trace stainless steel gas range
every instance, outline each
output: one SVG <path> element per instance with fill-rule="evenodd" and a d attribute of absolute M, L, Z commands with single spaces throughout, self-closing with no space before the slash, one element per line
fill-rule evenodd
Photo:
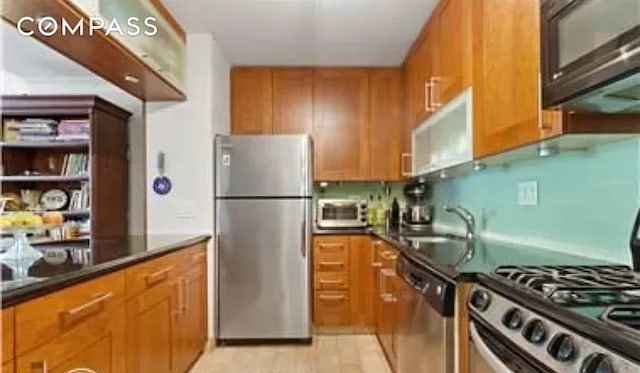
<path fill-rule="evenodd" d="M 481 275 L 468 300 L 470 313 L 470 331 L 472 343 L 471 373 L 546 372 L 607 373 L 640 372 L 640 275 L 626 266 L 501 266 L 491 274 Z"/>

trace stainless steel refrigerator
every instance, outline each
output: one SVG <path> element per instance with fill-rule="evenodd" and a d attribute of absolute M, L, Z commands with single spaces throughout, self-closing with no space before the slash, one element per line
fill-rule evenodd
<path fill-rule="evenodd" d="M 311 318 L 311 278 L 310 273 L 312 221 L 312 141 L 307 135 L 233 135 L 215 137 L 215 218 L 217 248 L 215 260 L 217 277 L 216 308 L 216 335 L 219 342 L 280 339 L 310 339 L 312 327 Z"/>

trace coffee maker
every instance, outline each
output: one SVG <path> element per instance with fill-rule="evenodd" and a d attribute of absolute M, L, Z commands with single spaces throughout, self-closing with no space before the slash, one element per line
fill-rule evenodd
<path fill-rule="evenodd" d="M 431 188 L 426 182 L 418 181 L 413 183 L 405 185 L 403 190 L 406 203 L 402 216 L 402 225 L 404 229 L 415 231 L 427 230 L 431 228 L 433 213 L 433 206 L 430 204 Z"/>

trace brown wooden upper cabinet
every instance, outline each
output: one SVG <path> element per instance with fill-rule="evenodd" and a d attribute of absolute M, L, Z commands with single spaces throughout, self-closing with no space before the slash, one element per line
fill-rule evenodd
<path fill-rule="evenodd" d="M 402 70 L 398 68 L 390 68 L 386 69 L 371 69 L 370 74 L 370 109 L 369 122 L 370 180 L 397 180 L 401 178 L 404 171 L 408 166 L 403 163 L 403 129 L 405 120 L 404 107 L 404 88 Z"/>
<path fill-rule="evenodd" d="M 470 23 L 471 17 L 470 8 L 472 2 L 461 0 L 443 0 L 439 4 L 410 51 L 405 64 L 408 93 L 407 101 L 410 126 L 414 127 L 426 120 L 431 114 L 450 101 L 471 84 L 471 76 L 472 68 L 470 56 L 471 37 Z"/>
<path fill-rule="evenodd" d="M 273 132 L 283 134 L 312 134 L 313 128 L 313 69 L 307 68 L 274 68 L 272 71 L 273 107 Z"/>
<path fill-rule="evenodd" d="M 388 181 L 399 180 L 408 167 L 408 159 L 403 153 L 410 153 L 406 145 L 411 142 L 405 137 L 406 117 L 404 97 L 404 76 L 401 68 L 332 68 L 234 67 L 231 72 L 231 134 L 311 134 L 314 139 L 315 165 L 314 180 L 365 180 Z"/>
<path fill-rule="evenodd" d="M 62 35 L 61 31 L 49 36 L 43 35 L 39 30 L 36 22 L 22 22 L 23 30 L 34 32 L 33 37 L 48 46 L 126 91 L 134 96 L 146 101 L 181 101 L 186 99 L 184 91 L 184 70 L 186 39 L 186 34 L 177 21 L 159 0 L 124 0 L 94 1 L 70 0 L 21 0 L 2 2 L 2 18 L 15 26 L 22 17 L 27 16 L 37 18 L 44 15 L 50 16 L 58 20 L 64 19 L 67 23 L 74 26 L 80 22 L 84 24 L 85 30 L 88 26 L 90 17 L 98 17 L 109 20 L 114 19 L 124 28 L 128 25 L 127 17 L 135 16 L 141 20 L 139 27 L 145 31 L 142 21 L 149 17 L 156 18 L 157 33 L 152 37 L 135 37 L 107 35 L 102 29 L 91 35 L 87 32 Z"/>
<path fill-rule="evenodd" d="M 473 51 L 473 61 L 475 68 L 474 83 L 474 157 L 480 157 L 496 153 L 530 142 L 536 141 L 545 136 L 540 117 L 541 113 L 539 77 L 540 69 L 540 46 L 539 1 L 499 0 L 484 0 L 473 3 L 474 30 Z"/>
<path fill-rule="evenodd" d="M 231 71 L 231 132 L 234 134 L 268 134 L 273 132 L 273 125 L 272 104 L 273 100 L 272 79 L 272 72 L 270 68 L 234 67 Z"/>
<path fill-rule="evenodd" d="M 413 46 L 405 62 L 406 103 L 409 127 L 414 127 L 422 123 L 430 114 L 449 102 L 469 86 L 473 86 L 473 155 L 475 159 L 502 152 L 519 146 L 563 133 L 563 116 L 557 113 L 541 111 L 539 82 L 540 66 L 540 51 L 539 0 L 530 1 L 510 0 L 441 0 Z"/>
<path fill-rule="evenodd" d="M 369 74 L 366 68 L 337 68 L 335 69 L 316 69 L 314 80 L 315 104 L 314 123 L 315 158 L 314 180 L 366 180 L 369 176 L 369 148 L 368 144 L 369 134 Z"/>

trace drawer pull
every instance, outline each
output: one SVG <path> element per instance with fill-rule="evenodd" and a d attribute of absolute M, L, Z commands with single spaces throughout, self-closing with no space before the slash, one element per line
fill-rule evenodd
<path fill-rule="evenodd" d="M 393 253 L 389 251 L 387 251 L 382 253 L 381 252 L 381 256 L 386 260 L 396 260 L 398 256 L 398 255 Z"/>
<path fill-rule="evenodd" d="M 163 269 L 154 273 L 146 275 L 145 278 L 146 283 L 148 287 L 163 281 L 167 280 L 169 274 L 173 268 L 172 267 L 168 267 L 168 268 Z"/>
<path fill-rule="evenodd" d="M 391 294 L 386 293 L 384 294 L 380 294 L 380 296 L 381 300 L 385 303 L 394 303 L 396 302 L 396 298 Z"/>
<path fill-rule="evenodd" d="M 395 271 L 392 269 L 388 268 L 385 268 L 380 271 L 382 275 L 382 276 L 387 277 L 391 277 L 395 276 Z"/>
<path fill-rule="evenodd" d="M 371 266 L 374 268 L 380 268 L 382 267 L 382 263 L 380 262 L 372 262 Z"/>
<path fill-rule="evenodd" d="M 345 246 L 342 244 L 320 244 L 319 246 L 320 250 L 327 249 L 335 249 L 344 250 Z"/>
<path fill-rule="evenodd" d="M 343 284 L 346 282 L 343 280 L 321 280 L 319 281 L 321 285 L 332 285 L 339 284 Z"/>
<path fill-rule="evenodd" d="M 323 261 L 319 263 L 319 265 L 324 266 L 344 266 L 344 262 L 338 261 L 332 262 L 334 261 Z"/>
<path fill-rule="evenodd" d="M 319 294 L 319 299 L 322 300 L 333 301 L 337 301 L 344 300 L 346 296 L 342 295 L 327 295 L 321 294 L 320 296 Z"/>
<path fill-rule="evenodd" d="M 90 315 L 97 312 L 101 310 L 104 303 L 113 297 L 113 293 L 109 292 L 97 296 L 93 299 L 81 305 L 66 311 L 62 311 L 61 314 L 63 320 L 70 321 L 77 320 Z"/>

